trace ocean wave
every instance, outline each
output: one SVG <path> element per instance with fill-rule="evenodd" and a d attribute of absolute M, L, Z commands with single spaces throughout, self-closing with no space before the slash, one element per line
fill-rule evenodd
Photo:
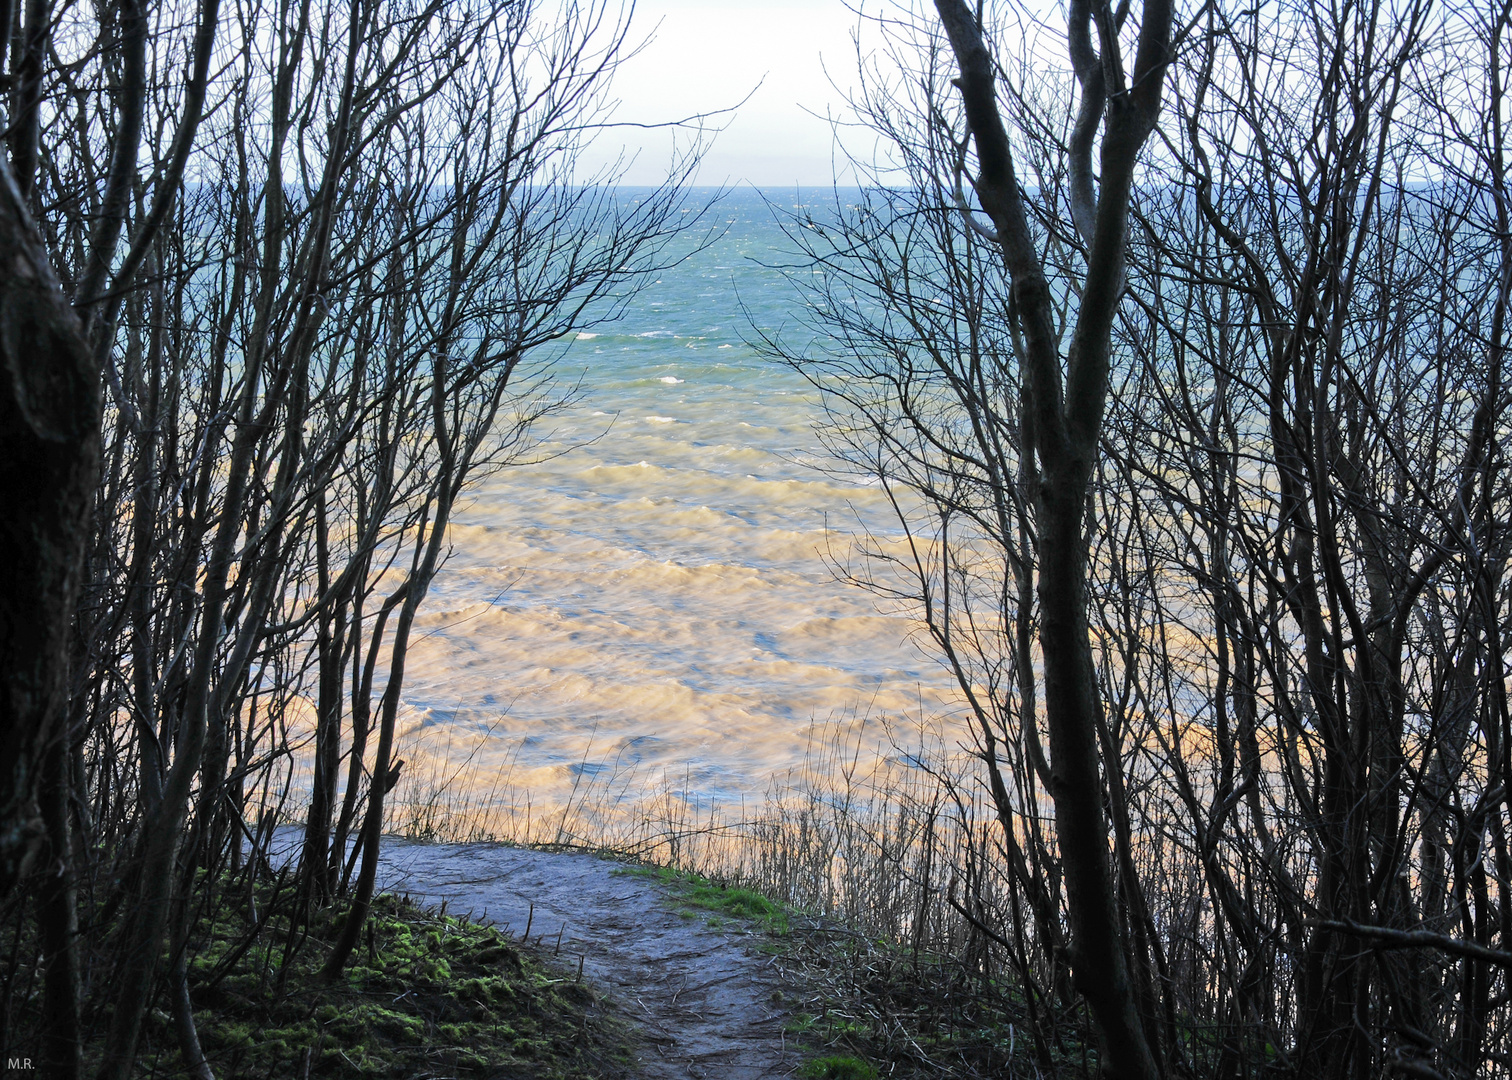
<path fill-rule="evenodd" d="M 640 769 L 689 775 L 696 791 L 760 792 L 768 776 L 801 763 L 807 731 L 815 719 L 859 709 L 879 713 L 949 712 L 953 687 L 909 642 L 914 623 L 877 610 L 871 595 L 834 580 L 825 559 L 847 566 L 866 531 L 888 552 L 897 528 L 890 505 L 868 478 L 829 475 L 805 466 L 824 462 L 811 431 L 822 416 L 814 391 L 792 370 L 766 363 L 741 345 L 737 302 L 700 295 L 724 288 L 734 269 L 759 324 L 777 326 L 794 314 L 780 289 L 763 292 L 766 270 L 740 264 L 739 233 L 727 247 L 691 258 L 620 319 L 579 333 L 575 401 L 569 414 L 579 432 L 547 431 L 540 465 L 500 470 L 480 485 L 448 534 L 455 553 L 434 583 L 435 609 L 423 612 L 404 694 L 416 737 L 478 746 L 479 776 L 509 775 L 543 806 L 578 780 L 604 787 L 623 759 Z M 750 227 L 756 255 L 781 239 L 763 224 Z"/>

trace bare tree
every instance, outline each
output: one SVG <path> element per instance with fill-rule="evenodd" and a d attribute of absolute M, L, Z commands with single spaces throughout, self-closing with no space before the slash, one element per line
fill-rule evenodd
<path fill-rule="evenodd" d="M 978 527 L 1014 569 L 1014 584 L 1001 582 L 1008 606 L 1039 595 L 1033 630 L 1026 610 L 1003 613 L 1020 624 L 1001 649 L 979 646 L 982 627 L 956 624 L 958 568 L 926 566 L 928 548 L 914 549 L 926 621 L 971 701 L 1002 825 L 1016 852 L 1017 811 L 997 765 L 1002 705 L 985 695 L 962 653 L 973 650 L 994 683 L 1005 679 L 1024 695 L 1021 723 L 1035 752 L 1036 776 L 1054 800 L 1058 861 L 1055 885 L 1065 889 L 1070 935 L 1061 941 L 1052 898 L 1037 904 L 1039 921 L 1066 959 L 1095 1020 L 1107 1075 L 1149 1078 L 1161 1073 L 1151 988 L 1134 978 L 1109 847 L 1109 821 L 1104 809 L 1103 716 L 1088 627 L 1089 494 L 1096 471 L 1109 378 L 1112 330 L 1124 286 L 1127 220 L 1138 155 L 1156 122 L 1170 46 L 1171 5 L 1147 2 L 1131 31 L 1125 9 L 1079 3 L 1070 6 L 1066 41 L 1080 90 L 1076 125 L 1058 163 L 1070 176 L 1071 242 L 1085 253 L 1081 270 L 1052 284 L 1017 174 L 1016 152 L 998 102 L 999 70 L 987 43 L 989 30 L 966 4 L 941 1 L 935 8 L 959 70 L 960 127 L 945 118 L 954 111 L 936 93 L 940 54 L 930 51 L 920 94 L 929 131 L 921 144 L 906 137 L 899 142 L 912 177 L 926 188 L 915 221 L 886 220 L 845 237 L 865 268 L 861 284 L 899 324 L 873 334 L 865 317 L 846 327 L 866 338 L 860 394 L 882 393 L 866 401 L 838 388 L 837 393 L 861 410 L 868 433 L 882 441 L 876 467 L 884 479 L 921 492 L 935 509 L 936 540 L 948 543 L 954 527 Z M 908 271 L 895 279 L 886 249 L 910 249 L 936 242 L 943 256 L 920 275 L 937 296 L 915 296 Z M 1030 635 L 1038 631 L 1049 756 L 1039 749 Z M 988 241 L 1006 272 L 1006 295 L 995 292 L 974 242 Z M 953 231 L 954 215 L 974 213 L 961 187 L 964 178 L 992 225 Z M 902 342 L 895 367 L 874 348 Z M 926 308 L 943 300 L 968 305 L 933 316 Z M 1044 895 L 1044 875 L 1024 874 L 1033 895 Z M 844 301 L 820 309 L 845 325 Z M 1010 338 L 1017 357 L 1017 375 L 1004 369 Z M 1122 58 L 1129 33 L 1135 42 L 1132 71 Z M 871 115 L 885 119 L 888 110 L 874 101 Z"/>
<path fill-rule="evenodd" d="M 917 614 L 960 687 L 998 836 L 996 864 L 963 849 L 954 870 L 962 882 L 994 881 L 948 895 L 959 916 L 1017 974 L 1042 1071 L 1066 1067 L 1055 1043 L 1077 1025 L 1085 959 L 1067 795 L 1081 791 L 1085 847 L 1103 861 L 1100 922 L 1124 959 L 1122 974 L 1103 967 L 1090 1012 L 1101 1029 L 1111 1000 L 1127 1000 L 1156 1070 L 1178 1075 L 1499 1076 L 1508 1021 L 1507 821 L 1505 408 L 1507 12 L 1433 9 L 1409 2 L 1327 9 L 1291 4 L 1197 11 L 1166 71 L 1167 108 L 1128 183 L 1127 270 L 1093 289 L 1100 252 L 1086 194 L 1097 181 L 1104 211 L 1126 177 L 1106 154 L 1113 127 L 1085 93 L 1107 74 L 1071 35 L 1058 62 L 1029 28 L 1021 56 L 999 56 L 953 92 L 951 50 L 923 19 L 887 21 L 903 77 L 872 71 L 855 106 L 887 143 L 873 187 L 825 212 L 792 218 L 789 233 L 823 275 L 808 275 L 813 341 L 769 341 L 824 391 L 834 450 L 889 491 L 907 543 L 879 540 L 849 574 Z M 995 92 L 1023 228 L 983 193 L 982 112 L 967 107 L 984 80 Z M 1080 670 L 1094 705 L 1080 745 L 1096 767 L 1086 787 L 1067 789 L 1054 683 Z M 1086 619 L 1070 638 L 1049 633 L 1068 554 L 1081 551 Z M 1103 382 L 1086 380 L 1091 302 L 1107 303 Z M 1042 301 L 1001 249 L 1016 235 Z M 1105 1043 L 1101 1069 L 1142 1067 Z M 1079 493 L 1057 531 L 1048 532 L 1063 491 Z M 1100 131 L 1105 151 L 1095 170 L 1084 154 Z"/>
<path fill-rule="evenodd" d="M 1285 975 L 1280 1014 L 1300 1073 L 1367 1076 L 1420 1066 L 1466 1075 L 1481 1068 L 1495 971 L 1466 958 L 1458 975 L 1426 973 L 1400 956 L 1362 948 L 1361 925 L 1408 931 L 1445 909 L 1443 851 L 1457 805 L 1456 850 L 1475 852 L 1456 885 L 1464 932 L 1485 948 L 1491 927 L 1481 909 L 1505 879 L 1505 808 L 1499 788 L 1503 685 L 1497 600 L 1505 564 L 1498 519 L 1500 445 L 1492 418 L 1506 406 L 1501 366 L 1507 250 L 1498 237 L 1504 183 L 1494 131 L 1465 126 L 1465 110 L 1501 112 L 1499 17 L 1380 4 L 1328 14 L 1286 7 L 1242 16 L 1212 11 L 1177 83 L 1182 121 L 1177 194 L 1151 198 L 1141 250 L 1164 267 L 1156 293 L 1135 292 L 1144 312 L 1130 352 L 1152 367 L 1128 402 L 1159 402 L 1158 413 L 1131 407 L 1138 489 L 1162 488 L 1174 533 L 1154 549 L 1187 554 L 1157 572 L 1203 582 L 1204 601 L 1167 617 L 1217 645 L 1202 677 L 1174 658 L 1155 667 L 1177 701 L 1209 701 L 1218 735 L 1215 759 L 1170 736 L 1165 742 L 1195 834 L 1203 836 L 1205 875 L 1252 967 L 1233 990 L 1261 1012 L 1255 968 Z M 1247 863 L 1270 874 L 1268 911 L 1253 908 Z"/>
<path fill-rule="evenodd" d="M 630 199 L 615 191 L 616 170 L 585 174 L 579 152 L 605 114 L 607 80 L 630 49 L 628 8 L 598 1 L 540 13 L 532 3 L 251 3 L 225 13 L 208 0 L 198 5 L 121 3 L 94 11 L 30 4 L 13 82 L 29 124 L 10 129 L 10 154 L 38 177 L 34 190 L 7 187 L 9 221 L 32 237 L 2 317 L 16 406 L 39 448 L 13 460 L 58 480 L 26 496 L 38 517 L 14 536 L 50 559 L 72 543 L 72 571 L 25 580 L 59 619 L 56 637 L 11 635 L 51 683 L 6 681 L 33 712 L 18 726 L 17 796 L 7 803 L 8 866 L 47 902 L 37 913 L 41 944 L 17 932 L 10 964 L 47 972 L 47 1000 L 38 1011 L 58 1075 L 77 1074 L 84 1014 L 102 1034 L 100 1076 L 130 1075 L 148 1008 L 162 998 L 188 1069 L 211 1077 L 195 1028 L 189 981 L 199 913 L 240 892 L 251 904 L 288 774 L 313 749 L 313 773 L 294 927 L 343 888 L 345 859 L 362 859 L 346 931 L 355 939 L 372 894 L 410 627 L 446 552 L 451 507 L 481 474 L 529 459 L 532 425 L 565 399 L 552 384 L 547 347 L 622 305 L 672 254 L 667 247 L 698 222 L 680 188 L 699 146 L 672 162 L 666 185 Z M 75 352 L 76 369 L 32 364 L 32 343 Z M 82 931 L 72 915 L 76 884 L 94 914 Z M 23 813 L 42 775 L 42 826 Z M 45 501 L 75 516 L 42 530 Z M 313 746 L 295 733 L 310 716 Z"/>

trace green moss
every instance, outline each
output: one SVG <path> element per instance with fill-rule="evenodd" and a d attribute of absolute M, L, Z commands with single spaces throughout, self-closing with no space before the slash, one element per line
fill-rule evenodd
<path fill-rule="evenodd" d="M 567 974 L 550 972 L 535 957 L 491 928 L 430 914 L 387 895 L 375 900 L 367 933 L 342 978 L 325 986 L 317 978 L 342 915 L 316 911 L 286 973 L 280 970 L 291 934 L 286 911 L 277 911 L 228 972 L 220 967 L 254 930 L 223 910 L 214 924 L 202 926 L 188 967 L 202 1044 L 215 1072 L 227 1076 L 310 1076 L 314 1078 L 443 1076 L 535 1080 L 593 1080 L 624 1076 L 633 1057 L 625 1025 L 604 1013 L 593 994 Z M 175 1058 L 166 1016 L 161 1024 L 149 1023 L 155 1053 L 143 1055 L 143 1061 Z M 277 903 L 271 895 L 259 895 L 260 910 Z"/>
<path fill-rule="evenodd" d="M 679 903 L 712 912 L 748 923 L 754 923 L 767 933 L 785 936 L 789 931 L 789 915 L 786 909 L 760 894 L 748 889 L 721 884 L 696 874 L 665 868 L 630 867 L 621 872 L 635 876 L 651 877 L 668 887 L 675 895 Z M 688 917 L 687 909 L 679 909 L 678 914 Z M 711 924 L 717 928 L 723 924 L 711 919 Z"/>
<path fill-rule="evenodd" d="M 849 1056 L 825 1056 L 806 1063 L 799 1071 L 799 1075 L 814 1080 L 876 1080 L 878 1073 L 875 1067 L 860 1059 Z"/>

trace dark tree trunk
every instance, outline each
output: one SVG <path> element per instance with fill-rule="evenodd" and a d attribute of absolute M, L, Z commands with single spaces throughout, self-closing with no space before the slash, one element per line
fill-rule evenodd
<path fill-rule="evenodd" d="M 975 17 L 963 0 L 937 0 L 936 5 L 962 73 L 958 83 L 978 158 L 977 195 L 996 228 L 1025 342 L 1023 360 L 1040 482 L 1035 497 L 1041 557 L 1037 582 L 1057 838 L 1064 867 L 1074 982 L 1090 1007 L 1102 1046 L 1100 1066 L 1107 1077 L 1153 1080 L 1161 1074 L 1155 1047 L 1146 1035 L 1119 915 L 1103 800 L 1098 733 L 1103 716 L 1088 634 L 1088 489 L 1095 469 L 1108 390 L 1112 324 L 1123 290 L 1128 209 L 1135 160 L 1157 117 L 1169 49 L 1172 9 L 1164 0 L 1146 2 L 1131 84 L 1108 85 L 1107 71 L 1123 72 L 1117 56 L 1098 58 L 1091 48 L 1092 7 L 1084 0 L 1071 4 L 1069 38 L 1082 89 L 1082 104 L 1071 152 L 1076 224 L 1088 247 L 1087 267 L 1068 355 L 1062 364 L 1051 291 L 1028 224 L 1015 173 L 1010 142 L 996 102 L 994 65 Z M 1097 126 L 1107 114 L 1100 158 L 1102 192 L 1093 191 L 1091 157 Z M 1113 26 L 1113 13 L 1103 8 L 1095 21 L 1104 29 Z M 1103 35 L 1103 50 L 1117 49 L 1116 39 Z"/>
<path fill-rule="evenodd" d="M 0 389 L 0 501 L 6 508 L 0 522 L 0 669 L 5 675 L 0 687 L 0 894 L 8 893 L 42 847 L 44 833 L 35 800 L 43 754 L 63 737 L 69 631 L 81 577 L 91 502 L 99 471 L 99 380 L 77 317 L 66 300 L 9 165 L 0 160 Z"/>
<path fill-rule="evenodd" d="M 58 739 L 44 753 L 39 801 L 48 839 L 48 855 L 37 892 L 39 929 L 43 942 L 45 973 L 42 1060 L 43 1075 L 60 1080 L 72 1080 L 81 1074 L 80 971 L 77 943 L 78 929 L 77 904 L 68 816 L 69 774 L 67 739 Z"/>

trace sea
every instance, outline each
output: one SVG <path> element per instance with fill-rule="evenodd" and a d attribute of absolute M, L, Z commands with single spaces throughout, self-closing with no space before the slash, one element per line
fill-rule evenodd
<path fill-rule="evenodd" d="M 752 347 L 761 332 L 803 333 L 805 267 L 778 226 L 778 215 L 810 200 L 834 210 L 834 191 L 744 191 L 726 194 L 710 212 L 720 236 L 652 281 L 616 319 L 581 331 L 549 356 L 558 387 L 577 386 L 572 404 L 544 423 L 530 463 L 505 468 L 479 482 L 454 515 L 450 556 L 424 603 L 402 698 L 399 753 L 422 763 L 434 798 L 457 786 L 524 793 L 543 811 L 613 784 L 616 799 L 670 784 L 691 801 L 726 804 L 760 797 L 776 779 L 802 768 L 820 733 L 838 725 L 897 724 L 950 711 L 955 699 L 950 679 L 921 638 L 912 612 L 842 580 L 838 569 L 855 565 L 865 535 L 884 545 L 900 539 L 896 518 L 876 482 L 841 469 L 822 443 L 823 403 L 803 376 Z"/>

